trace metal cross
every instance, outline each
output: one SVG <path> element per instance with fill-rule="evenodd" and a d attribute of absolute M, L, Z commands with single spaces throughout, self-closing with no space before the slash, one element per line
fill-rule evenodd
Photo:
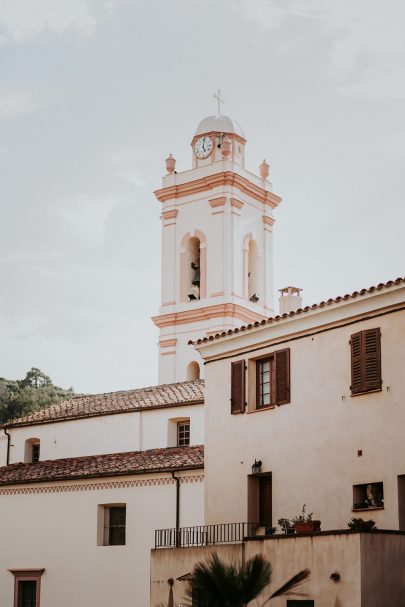
<path fill-rule="evenodd" d="M 214 93 L 214 98 L 216 98 L 218 103 L 218 110 L 217 114 L 220 115 L 221 113 L 221 103 L 223 103 L 225 102 L 223 98 L 221 96 L 221 91 L 222 90 L 218 89 L 217 93 Z"/>

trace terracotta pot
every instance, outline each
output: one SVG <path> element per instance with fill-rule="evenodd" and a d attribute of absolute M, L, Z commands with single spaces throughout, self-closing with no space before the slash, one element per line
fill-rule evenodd
<path fill-rule="evenodd" d="M 321 521 L 317 520 L 307 522 L 303 523 L 295 523 L 294 526 L 296 533 L 316 532 L 321 530 Z"/>

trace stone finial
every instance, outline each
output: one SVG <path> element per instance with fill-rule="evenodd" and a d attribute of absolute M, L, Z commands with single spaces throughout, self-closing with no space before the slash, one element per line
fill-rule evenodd
<path fill-rule="evenodd" d="M 269 174 L 270 165 L 264 160 L 263 161 L 259 166 L 259 171 L 261 179 L 263 179 L 263 180 L 268 178 Z"/>
<path fill-rule="evenodd" d="M 228 159 L 230 156 L 232 147 L 231 145 L 231 141 L 227 138 L 225 137 L 222 142 L 221 147 L 222 158 Z"/>
<path fill-rule="evenodd" d="M 171 153 L 167 159 L 166 157 L 166 169 L 169 174 L 173 174 L 175 170 L 176 161 L 175 158 L 174 159 Z"/>

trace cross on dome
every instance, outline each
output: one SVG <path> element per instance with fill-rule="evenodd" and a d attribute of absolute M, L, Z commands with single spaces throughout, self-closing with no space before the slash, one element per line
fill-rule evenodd
<path fill-rule="evenodd" d="M 221 91 L 222 90 L 218 89 L 217 93 L 214 93 L 214 98 L 216 98 L 218 103 L 218 106 L 217 115 L 220 115 L 221 113 L 221 103 L 225 103 L 224 99 L 221 96 Z"/>

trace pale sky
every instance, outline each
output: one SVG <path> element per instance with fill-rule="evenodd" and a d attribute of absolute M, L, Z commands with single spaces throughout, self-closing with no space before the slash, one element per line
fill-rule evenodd
<path fill-rule="evenodd" d="M 292 284 L 302 287 L 305 305 L 404 275 L 405 52 L 405 2 L 399 0 L 93 0 L 0 0 L 0 377 L 21 378 L 32 365 L 42 368 L 58 385 L 74 387 L 77 392 L 100 392 L 157 384 L 157 331 L 149 318 L 158 312 L 160 297 L 160 209 L 152 191 L 160 187 L 166 155 L 174 153 L 179 171 L 191 167 L 190 142 L 199 120 L 217 110 L 213 92 L 221 87 L 226 103 L 222 110 L 242 125 L 247 139 L 247 168 L 256 173 L 263 157 L 271 163 L 270 179 L 283 202 L 275 212 L 275 288 Z"/>

